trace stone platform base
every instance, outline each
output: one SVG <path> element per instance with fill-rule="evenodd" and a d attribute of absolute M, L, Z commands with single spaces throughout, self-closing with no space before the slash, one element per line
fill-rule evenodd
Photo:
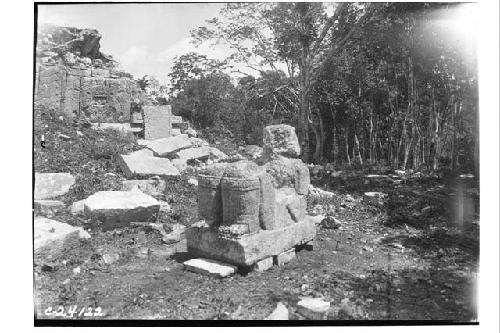
<path fill-rule="evenodd" d="M 246 235 L 239 238 L 226 238 L 219 235 L 217 229 L 191 227 L 186 232 L 187 246 L 188 252 L 198 255 L 202 257 L 214 259 L 240 266 L 250 266 L 263 259 L 280 254 L 291 249 L 296 246 L 309 242 L 316 236 L 316 228 L 313 220 L 307 217 L 304 221 L 292 224 L 280 229 L 272 230 L 262 230 L 254 234 Z"/>

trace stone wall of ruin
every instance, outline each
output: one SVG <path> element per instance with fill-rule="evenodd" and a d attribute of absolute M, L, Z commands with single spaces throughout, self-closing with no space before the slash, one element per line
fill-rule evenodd
<path fill-rule="evenodd" d="M 35 105 L 40 105 L 57 111 L 70 118 L 85 116 L 92 122 L 128 122 L 130 118 L 130 111 L 131 103 L 137 98 L 141 99 L 141 92 L 136 82 L 127 77 L 120 76 L 121 72 L 111 69 L 70 67 L 59 64 L 37 64 L 35 70 Z"/>

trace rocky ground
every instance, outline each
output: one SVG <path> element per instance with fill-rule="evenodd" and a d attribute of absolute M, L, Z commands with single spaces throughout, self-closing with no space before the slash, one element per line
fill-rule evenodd
<path fill-rule="evenodd" d="M 36 256 L 34 261 L 36 318 L 135 319 L 264 319 L 274 310 L 280 301 L 288 311 L 290 319 L 306 319 L 296 309 L 301 296 L 321 297 L 331 303 L 326 318 L 335 320 L 356 319 L 395 319 L 472 321 L 476 320 L 475 294 L 479 249 L 479 197 L 478 184 L 474 179 L 419 173 L 396 173 L 390 170 L 335 170 L 329 165 L 311 167 L 313 190 L 308 198 L 308 213 L 325 217 L 318 226 L 318 235 L 313 248 L 298 250 L 296 261 L 262 272 L 244 272 L 222 279 L 202 275 L 184 270 L 182 263 L 189 258 L 184 239 L 166 244 L 163 233 L 145 224 L 134 224 L 126 228 L 103 231 L 91 220 L 72 214 L 65 209 L 45 214 L 49 218 L 86 229 L 92 237 L 72 244 L 63 251 L 51 256 Z M 139 150 L 134 139 L 114 132 L 101 132 L 88 128 L 76 128 L 54 115 L 38 110 L 35 114 L 35 146 L 34 159 L 36 172 L 70 172 L 77 181 L 68 193 L 58 198 L 67 206 L 100 190 L 119 190 L 124 177 L 113 156 Z M 158 217 L 168 233 L 176 225 L 187 226 L 193 222 L 197 213 L 195 170 L 188 167 L 178 179 L 167 180 L 161 199 L 172 207 Z M 378 202 L 370 202 L 364 197 L 364 192 L 381 192 L 387 195 Z M 213 144 L 228 155 L 235 146 L 221 139 Z M 41 148 L 37 139 L 43 133 L 47 148 Z M 51 312 L 62 308 L 66 316 L 56 316 Z M 90 306 L 93 316 L 85 316 L 86 310 Z"/>

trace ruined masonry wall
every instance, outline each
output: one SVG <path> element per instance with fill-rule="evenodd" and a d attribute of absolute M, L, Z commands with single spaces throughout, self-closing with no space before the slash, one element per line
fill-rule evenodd
<path fill-rule="evenodd" d="M 35 104 L 51 109 L 56 110 L 70 118 L 79 117 L 85 115 L 93 122 L 130 122 L 130 112 L 131 102 L 141 94 L 137 83 L 127 78 L 119 76 L 109 69 L 74 68 L 61 65 L 45 66 L 37 64 L 35 74 Z"/>

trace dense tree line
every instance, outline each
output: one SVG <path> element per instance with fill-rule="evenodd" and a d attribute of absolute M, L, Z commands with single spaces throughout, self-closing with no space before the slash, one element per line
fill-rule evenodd
<path fill-rule="evenodd" d="M 296 127 L 302 147 L 304 160 L 318 162 L 328 161 L 340 164 L 359 165 L 381 163 L 397 168 L 432 169 L 446 168 L 476 170 L 479 150 L 477 81 L 476 60 L 473 53 L 466 51 L 461 43 L 454 41 L 439 22 L 457 12 L 457 7 L 452 4 L 426 3 L 372 3 L 368 4 L 342 3 L 336 5 L 317 3 L 240 3 L 227 5 L 216 18 L 191 33 L 195 42 L 226 43 L 234 52 L 224 61 L 216 61 L 195 53 L 186 54 L 177 58 L 170 76 L 171 84 L 170 101 L 179 114 L 191 120 L 195 125 L 229 132 L 248 144 L 260 144 L 262 127 L 274 123 L 288 123 Z M 237 73 L 239 77 L 236 83 L 228 73 Z M 252 69 L 252 75 L 244 71 Z"/>

